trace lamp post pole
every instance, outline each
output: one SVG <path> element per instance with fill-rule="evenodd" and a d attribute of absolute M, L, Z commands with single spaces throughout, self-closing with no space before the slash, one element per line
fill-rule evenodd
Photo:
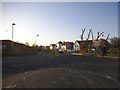
<path fill-rule="evenodd" d="M 14 32 L 13 34 L 14 30 L 14 25 L 17 25 L 14 23 L 12 23 L 12 55 L 14 54 L 13 50 L 14 52 L 13 45 L 13 36 Z"/>
<path fill-rule="evenodd" d="M 12 23 L 12 41 L 13 41 L 14 29 L 14 25 L 17 25 L 14 23 Z"/>
<path fill-rule="evenodd" d="M 35 38 L 35 46 L 37 43 L 37 37 L 40 35 L 37 34 Z"/>

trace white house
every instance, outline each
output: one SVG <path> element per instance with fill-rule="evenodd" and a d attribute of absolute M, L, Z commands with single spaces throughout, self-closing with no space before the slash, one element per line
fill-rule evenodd
<path fill-rule="evenodd" d="M 73 50 L 76 51 L 80 51 L 80 45 L 81 41 L 76 40 L 73 46 Z"/>
<path fill-rule="evenodd" d="M 62 51 L 62 47 L 63 43 L 60 41 L 55 45 L 57 45 L 57 49 L 60 51 Z"/>
<path fill-rule="evenodd" d="M 50 49 L 56 49 L 56 44 L 51 44 L 50 47 Z"/>
<path fill-rule="evenodd" d="M 64 42 L 62 46 L 62 50 L 64 51 L 67 50 L 73 50 L 73 44 L 75 43 L 71 42 Z"/>

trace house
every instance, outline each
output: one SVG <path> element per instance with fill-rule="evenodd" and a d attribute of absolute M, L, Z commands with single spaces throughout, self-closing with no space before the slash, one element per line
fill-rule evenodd
<path fill-rule="evenodd" d="M 88 51 L 86 52 L 90 51 L 93 43 L 92 44 L 92 40 L 83 40 L 85 41 L 81 41 L 80 46 L 80 51 Z"/>
<path fill-rule="evenodd" d="M 55 50 L 57 46 L 56 44 L 51 44 L 50 47 L 51 50 Z"/>
<path fill-rule="evenodd" d="M 75 43 L 71 42 L 64 42 L 62 46 L 62 50 L 64 51 L 73 50 L 73 44 Z"/>
<path fill-rule="evenodd" d="M 93 51 L 97 50 L 100 50 L 104 47 L 102 46 L 106 46 L 107 50 L 109 47 L 109 42 L 107 40 L 103 39 L 99 39 L 97 40 L 91 40 L 81 41 L 80 45 L 80 49 L 81 51 L 85 51 L 90 52 L 88 51 L 95 50 Z"/>
<path fill-rule="evenodd" d="M 73 50 L 76 51 L 82 51 L 80 49 L 80 45 L 81 41 L 76 40 L 73 46 Z"/>
<path fill-rule="evenodd" d="M 102 49 L 105 45 L 107 50 L 108 49 L 109 49 L 110 44 L 109 43 L 107 40 L 103 39 L 97 39 L 99 40 L 94 40 L 93 43 L 92 47 L 96 49 L 97 50 L 98 49 Z"/>
<path fill-rule="evenodd" d="M 49 50 L 50 48 L 50 46 L 46 46 L 45 49 Z"/>
<path fill-rule="evenodd" d="M 57 49 L 60 51 L 62 51 L 62 47 L 63 43 L 60 41 L 55 45 L 57 45 Z"/>
<path fill-rule="evenodd" d="M 88 40 L 80 41 L 76 40 L 73 47 L 74 49 L 72 50 L 77 51 L 87 51 L 87 52 L 95 50 L 93 51 L 98 50 L 99 50 L 104 46 L 106 46 L 108 50 L 109 44 L 107 41 L 108 40 L 103 39 L 99 39 L 97 40 Z"/>

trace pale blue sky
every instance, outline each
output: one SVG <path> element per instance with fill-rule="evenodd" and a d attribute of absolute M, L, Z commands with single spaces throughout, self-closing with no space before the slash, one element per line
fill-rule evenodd
<path fill-rule="evenodd" d="M 75 42 L 76 38 L 78 41 L 80 38 L 82 28 L 87 28 L 84 36 L 85 40 L 90 29 L 93 29 L 94 34 L 96 39 L 97 31 L 104 32 L 105 32 L 104 37 L 102 38 L 106 38 L 108 33 L 109 35 L 110 33 L 110 37 L 118 36 L 118 3 L 116 2 L 67 2 L 25 2 L 3 2 L 2 5 L 2 16 L 3 14 L 2 21 L 2 29 L 0 32 L 0 39 L 10 39 L 11 41 L 11 25 L 14 21 L 16 24 L 14 28 L 14 41 L 20 41 L 21 43 L 30 42 L 32 45 L 35 41 L 35 37 L 38 33 L 40 35 L 37 39 L 37 44 L 40 45 L 49 45 L 53 43 L 56 43 L 61 40 L 62 41 L 71 41 Z"/>

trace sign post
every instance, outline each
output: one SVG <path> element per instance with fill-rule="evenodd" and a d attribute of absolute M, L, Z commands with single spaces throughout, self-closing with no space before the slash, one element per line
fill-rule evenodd
<path fill-rule="evenodd" d="M 59 56 L 59 50 L 57 48 L 55 51 L 55 56 Z"/>

